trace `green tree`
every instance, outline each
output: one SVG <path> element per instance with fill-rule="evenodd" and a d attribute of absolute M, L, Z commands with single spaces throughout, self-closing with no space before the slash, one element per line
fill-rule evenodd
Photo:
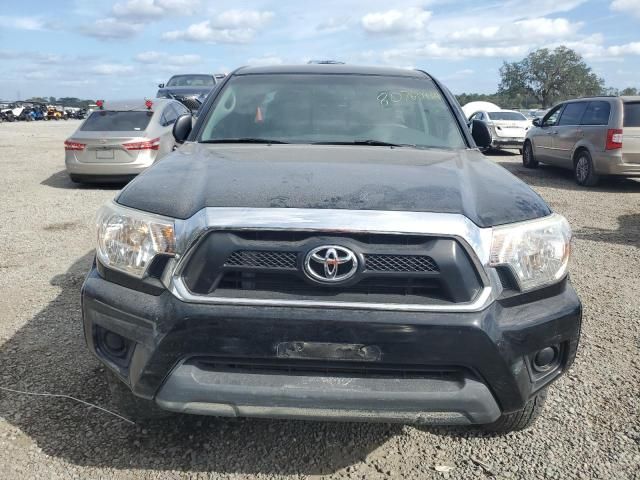
<path fill-rule="evenodd" d="M 507 97 L 530 96 L 534 98 L 545 108 L 558 101 L 576 97 L 598 95 L 603 91 L 604 81 L 595 74 L 578 53 L 562 45 L 552 51 L 546 48 L 536 50 L 519 62 L 504 63 L 500 70 L 501 79 L 498 94 Z"/>
<path fill-rule="evenodd" d="M 636 96 L 640 95 L 640 90 L 636 88 L 632 87 L 628 87 L 622 90 L 621 90 L 619 94 L 623 96 Z"/>

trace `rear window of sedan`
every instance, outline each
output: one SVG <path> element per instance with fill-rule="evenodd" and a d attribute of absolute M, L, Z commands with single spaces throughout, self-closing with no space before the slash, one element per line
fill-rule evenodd
<path fill-rule="evenodd" d="M 632 103 L 624 103 L 624 127 L 640 127 L 640 102 L 636 102 Z"/>
<path fill-rule="evenodd" d="M 487 113 L 488 117 L 492 120 L 513 121 L 523 121 L 527 120 L 525 116 L 518 112 L 512 112 L 504 111 L 502 112 L 491 112 Z"/>
<path fill-rule="evenodd" d="M 215 82 L 213 76 L 201 75 L 181 75 L 172 77 L 167 84 L 167 87 L 203 87 L 214 86 Z"/>
<path fill-rule="evenodd" d="M 108 111 L 98 111 L 94 112 L 86 119 L 81 128 L 82 131 L 144 131 L 148 126 L 153 115 L 152 111 Z"/>

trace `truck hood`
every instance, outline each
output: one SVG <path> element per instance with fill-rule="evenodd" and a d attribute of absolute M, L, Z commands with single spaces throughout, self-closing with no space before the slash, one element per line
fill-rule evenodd
<path fill-rule="evenodd" d="M 464 215 L 482 228 L 542 217 L 551 213 L 545 202 L 523 182 L 475 150 L 454 150 L 395 148 L 371 146 L 241 145 L 187 143 L 154 165 L 127 185 L 116 199 L 118 203 L 132 208 L 181 219 L 189 218 L 204 207 L 296 208 L 373 210 L 455 213 Z"/>

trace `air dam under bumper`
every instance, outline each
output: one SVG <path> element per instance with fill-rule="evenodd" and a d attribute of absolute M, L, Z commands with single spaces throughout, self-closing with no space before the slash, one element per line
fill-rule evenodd
<path fill-rule="evenodd" d="M 154 401 L 164 409 L 197 414 L 379 421 L 440 424 L 490 423 L 501 414 L 519 410 L 535 393 L 559 377 L 574 360 L 579 337 L 582 306 L 568 280 L 525 302 L 497 301 L 477 312 L 413 312 L 198 304 L 182 302 L 165 290 L 146 293 L 103 279 L 93 267 L 82 288 L 83 319 L 86 342 L 96 356 L 119 375 L 136 396 Z M 279 345 L 304 341 L 310 344 L 362 345 L 379 350 L 380 355 L 373 361 L 283 358 L 278 352 Z M 131 347 L 125 358 L 115 361 L 100 347 L 98 332 L 107 330 L 125 338 Z M 551 345 L 562 346 L 557 366 L 542 376 L 533 371 L 529 362 L 534 353 Z"/>
<path fill-rule="evenodd" d="M 428 379 L 370 378 L 247 373 L 213 372 L 201 369 L 194 365 L 185 364 L 176 368 L 156 396 L 156 404 L 165 409 L 180 412 L 207 415 L 359 421 L 363 420 L 434 424 L 479 424 L 494 422 L 500 416 L 500 409 L 487 387 L 477 380 L 468 377 L 458 381 L 434 378 Z"/>

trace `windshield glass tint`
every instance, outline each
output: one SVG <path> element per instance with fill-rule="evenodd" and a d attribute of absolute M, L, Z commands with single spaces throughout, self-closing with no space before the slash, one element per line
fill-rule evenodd
<path fill-rule="evenodd" d="M 212 76 L 204 75 L 181 75 L 172 77 L 167 84 L 170 88 L 171 86 L 176 87 L 176 86 L 183 87 L 187 86 L 194 87 L 205 87 L 214 85 L 214 80 Z"/>
<path fill-rule="evenodd" d="M 496 120 L 519 121 L 523 121 L 527 118 L 522 114 L 518 112 L 491 112 L 487 114 L 491 120 Z"/>
<path fill-rule="evenodd" d="M 148 111 L 95 111 L 86 119 L 81 128 L 84 131 L 141 131 L 145 130 L 149 123 L 153 113 Z"/>
<path fill-rule="evenodd" d="M 465 143 L 450 108 L 433 82 L 429 78 L 353 75 L 297 75 L 275 74 L 235 76 L 227 83 L 207 119 L 200 136 L 200 141 L 220 141 L 245 138 L 266 139 L 290 143 L 344 143 L 368 141 L 441 148 L 465 148 Z"/>
<path fill-rule="evenodd" d="M 624 103 L 624 127 L 640 127 L 640 103 Z"/>

